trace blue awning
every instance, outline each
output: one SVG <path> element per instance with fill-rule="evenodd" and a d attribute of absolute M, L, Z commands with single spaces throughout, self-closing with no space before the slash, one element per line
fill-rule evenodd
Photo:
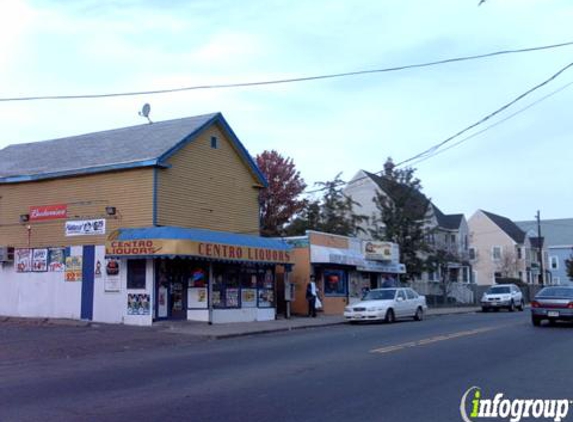
<path fill-rule="evenodd" d="M 177 256 L 229 261 L 258 262 L 271 263 L 292 263 L 291 246 L 281 239 L 270 238 L 201 229 L 174 227 L 150 227 L 146 228 L 122 228 L 110 234 L 106 243 L 106 257 L 173 257 Z"/>

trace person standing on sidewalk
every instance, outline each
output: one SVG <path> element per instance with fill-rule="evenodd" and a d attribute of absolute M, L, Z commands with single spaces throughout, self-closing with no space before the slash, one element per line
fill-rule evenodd
<path fill-rule="evenodd" d="M 317 317 L 316 310 L 316 303 L 317 291 L 314 274 L 310 276 L 310 281 L 307 286 L 306 294 L 306 298 L 308 302 L 308 317 Z"/>

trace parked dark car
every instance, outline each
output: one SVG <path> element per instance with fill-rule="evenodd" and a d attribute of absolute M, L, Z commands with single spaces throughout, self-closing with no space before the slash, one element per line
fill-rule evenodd
<path fill-rule="evenodd" d="M 540 326 L 543 320 L 548 320 L 551 325 L 559 320 L 573 321 L 573 286 L 553 286 L 543 288 L 535 297 L 531 304 L 531 317 L 533 326 Z"/>

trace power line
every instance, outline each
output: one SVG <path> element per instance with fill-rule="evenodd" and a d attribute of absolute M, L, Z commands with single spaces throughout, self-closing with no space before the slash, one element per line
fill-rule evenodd
<path fill-rule="evenodd" d="M 573 67 L 573 61 L 561 69 L 549 78 L 537 85 L 531 88 L 517 97 L 513 100 L 506 104 L 472 124 L 453 135 L 438 143 L 424 151 L 396 164 L 397 167 L 407 163 L 428 155 L 436 151 L 444 145 L 450 142 L 461 135 L 478 126 L 484 123 L 490 119 L 518 102 L 530 94 L 554 80 L 569 68 Z"/>
<path fill-rule="evenodd" d="M 448 150 L 498 125 L 508 120 L 569 87 L 573 82 L 567 84 L 548 94 L 516 112 L 476 133 L 475 133 L 455 143 L 447 148 L 442 149 L 438 151 L 439 148 L 455 139 L 464 133 L 484 123 L 490 119 L 513 105 L 535 91 L 549 83 L 555 79 L 568 69 L 573 66 L 573 61 L 561 69 L 549 78 L 518 96 L 513 100 L 499 108 L 495 111 L 487 115 L 478 121 L 428 149 L 405 160 L 396 164 L 395 167 L 397 167 L 413 161 L 419 163 Z M 325 190 L 324 188 L 303 192 L 307 194 L 316 193 Z M 368 176 L 363 176 L 348 183 L 354 183 L 368 178 Z M 383 172 L 383 170 L 373 173 L 378 174 Z"/>
<path fill-rule="evenodd" d="M 300 82 L 320 80 L 380 73 L 392 72 L 418 68 L 428 67 L 458 62 L 488 58 L 496 56 L 539 51 L 565 47 L 573 45 L 573 41 L 563 43 L 518 49 L 502 50 L 484 54 L 452 58 L 429 62 L 404 65 L 400 66 L 379 69 L 363 70 L 339 73 L 328 74 L 262 81 L 199 85 L 194 86 L 153 90 L 97 94 L 61 95 L 31 96 L 0 98 L 0 102 L 30 101 L 45 100 L 64 100 L 105 98 L 148 95 L 163 94 L 195 90 L 249 87 Z"/>
<path fill-rule="evenodd" d="M 434 157 L 455 147 L 487 131 L 524 112 L 538 104 L 564 90 L 572 85 L 573 85 L 573 82 L 570 82 L 565 85 L 557 89 L 533 102 L 527 106 L 492 124 L 483 129 L 468 136 L 445 148 L 439 150 L 430 155 L 421 158 L 414 162 L 410 165 L 416 165 L 430 158 Z"/>

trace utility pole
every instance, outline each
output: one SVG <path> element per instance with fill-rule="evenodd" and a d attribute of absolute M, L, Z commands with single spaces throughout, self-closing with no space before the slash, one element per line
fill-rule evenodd
<path fill-rule="evenodd" d="M 537 223 L 538 239 L 538 255 L 540 274 L 539 282 L 542 286 L 544 283 L 544 277 L 543 254 L 543 247 L 541 233 L 540 212 L 538 209 L 536 216 Z"/>

